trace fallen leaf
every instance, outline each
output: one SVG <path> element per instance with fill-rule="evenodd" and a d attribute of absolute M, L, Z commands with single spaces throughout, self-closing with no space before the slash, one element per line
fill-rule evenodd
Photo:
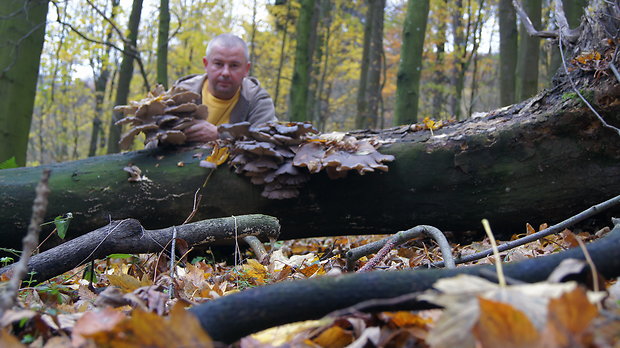
<path fill-rule="evenodd" d="M 334 348 L 345 347 L 353 342 L 353 337 L 352 333 L 344 329 L 339 326 L 335 325 L 330 327 L 319 334 L 316 338 L 312 339 L 313 342 L 317 344 L 321 347 L 330 348 Z"/>
<path fill-rule="evenodd" d="M 539 335 L 537 330 L 525 314 L 521 311 L 508 304 L 500 302 L 485 299 L 479 297 L 478 300 L 480 308 L 479 320 L 473 328 L 474 335 L 483 348 L 493 348 L 497 347 L 508 348 L 531 348 L 538 347 Z"/>
<path fill-rule="evenodd" d="M 589 347 L 592 342 L 591 332 L 589 330 L 590 325 L 598 313 L 596 306 L 589 301 L 584 289 L 580 287 L 576 287 L 573 291 L 568 292 L 556 299 L 552 299 L 549 304 L 547 326 L 543 336 L 547 347 Z"/>

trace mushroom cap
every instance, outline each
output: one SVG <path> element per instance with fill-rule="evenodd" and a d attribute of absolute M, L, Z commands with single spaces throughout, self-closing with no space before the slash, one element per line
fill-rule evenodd
<path fill-rule="evenodd" d="M 223 134 L 227 134 L 231 137 L 235 139 L 239 139 L 245 136 L 249 136 L 250 124 L 249 122 L 239 122 L 241 123 L 229 124 L 223 124 L 218 127 L 219 133 Z"/>

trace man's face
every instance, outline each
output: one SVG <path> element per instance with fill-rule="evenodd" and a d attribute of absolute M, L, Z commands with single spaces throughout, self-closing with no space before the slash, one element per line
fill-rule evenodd
<path fill-rule="evenodd" d="M 250 64 L 245 57 L 243 48 L 239 46 L 226 47 L 221 45 L 217 45 L 212 48 L 210 57 L 203 57 L 203 63 L 208 76 L 208 89 L 211 94 L 220 99 L 228 99 L 232 98 L 240 86 L 244 77 L 249 73 Z"/>

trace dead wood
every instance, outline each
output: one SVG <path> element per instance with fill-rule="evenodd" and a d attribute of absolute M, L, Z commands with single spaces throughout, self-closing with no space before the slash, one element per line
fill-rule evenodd
<path fill-rule="evenodd" d="M 493 266 L 485 265 L 445 269 L 420 270 L 416 271 L 372 272 L 349 274 L 339 276 L 279 283 L 251 289 L 217 299 L 195 307 L 189 310 L 198 317 L 204 329 L 216 340 L 227 342 L 233 342 L 249 334 L 275 326 L 297 321 L 316 319 L 335 311 L 350 307 L 366 301 L 397 298 L 430 289 L 438 279 L 463 274 L 477 275 L 492 280 L 495 270 Z M 563 260 L 571 258 L 585 260 L 584 254 L 579 247 L 555 254 L 505 265 L 504 271 L 506 276 L 512 279 L 531 283 L 545 280 Z M 600 275 L 609 279 L 620 276 L 620 258 L 616 257 L 620 246 L 620 223 L 615 221 L 615 227 L 607 236 L 589 244 L 587 248 Z M 362 311 L 407 310 L 428 309 L 436 306 L 412 297 L 402 301 L 376 301 L 376 305 L 366 306 Z M 586 284 L 586 272 L 575 279 Z"/>
<path fill-rule="evenodd" d="M 28 264 L 28 272 L 35 272 L 34 278 L 38 283 L 68 271 L 93 259 L 100 259 L 114 253 L 130 253 L 134 254 L 159 252 L 166 248 L 171 240 L 176 228 L 176 237 L 184 240 L 191 246 L 229 243 L 250 236 L 255 236 L 265 241 L 278 238 L 280 227 L 278 220 L 274 217 L 257 214 L 205 220 L 178 226 L 155 230 L 145 230 L 138 220 L 130 219 L 112 221 L 107 225 L 41 253 L 33 256 Z M 0 269 L 0 274 L 12 271 L 12 265 Z"/>

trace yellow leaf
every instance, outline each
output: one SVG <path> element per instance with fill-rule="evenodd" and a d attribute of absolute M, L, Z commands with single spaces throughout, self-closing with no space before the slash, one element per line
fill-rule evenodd
<path fill-rule="evenodd" d="M 338 326 L 333 326 L 322 332 L 319 336 L 313 339 L 312 341 L 317 344 L 321 347 L 334 348 L 345 347 L 353 342 L 353 336 L 351 332 L 347 331 L 342 328 Z"/>
<path fill-rule="evenodd" d="M 244 270 L 246 274 L 250 277 L 255 279 L 257 283 L 261 284 L 265 284 L 265 279 L 267 275 L 267 269 L 255 259 L 248 259 L 246 265 L 244 265 Z"/>
<path fill-rule="evenodd" d="M 213 148 L 211 155 L 209 155 L 206 159 L 206 161 L 214 164 L 217 166 L 221 165 L 223 163 L 228 159 L 229 155 L 229 151 L 227 147 L 221 147 L 216 143 Z"/>
<path fill-rule="evenodd" d="M 508 304 L 485 299 L 483 298 L 478 298 L 480 309 L 479 319 L 473 329 L 474 334 L 479 342 L 482 348 L 494 348 L 498 347 L 507 348 L 533 348 L 539 346 L 539 333 L 526 315 L 521 311 Z"/>
<path fill-rule="evenodd" d="M 148 280 L 147 282 L 139 280 L 136 278 L 127 274 L 121 274 L 119 275 L 107 275 L 110 285 L 118 287 L 124 292 L 131 292 L 143 286 L 152 285 Z"/>

